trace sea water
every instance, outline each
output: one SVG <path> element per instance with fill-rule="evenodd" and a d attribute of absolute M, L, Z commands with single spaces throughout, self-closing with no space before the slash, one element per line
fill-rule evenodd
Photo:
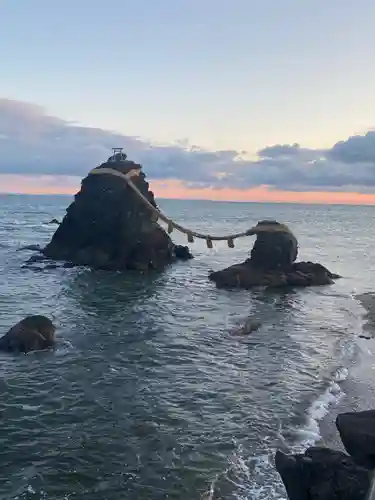
<path fill-rule="evenodd" d="M 160 207 L 173 219 L 189 228 L 218 235 L 242 231 L 267 217 L 288 224 L 300 240 L 299 259 L 317 261 L 344 277 L 331 286 L 280 292 L 218 290 L 208 279 L 209 272 L 246 259 L 254 238 L 237 239 L 234 250 L 219 242 L 211 250 L 200 240 L 191 245 L 195 259 L 174 264 L 161 273 L 142 274 L 96 271 L 87 268 L 35 270 L 21 268 L 32 252 L 18 251 L 21 246 L 47 243 L 57 226 L 47 224 L 53 217 L 61 219 L 72 198 L 61 196 L 0 196 L 0 334 L 28 314 L 44 314 L 53 319 L 58 328 L 58 350 L 20 355 L 0 355 L 0 499 L 158 500 L 165 499 L 286 499 L 286 494 L 272 461 L 276 449 L 296 452 L 325 439 L 323 421 L 333 422 L 335 411 L 344 403 L 351 408 L 350 374 L 353 369 L 360 379 L 360 341 L 364 310 L 356 295 L 373 290 L 374 262 L 371 226 L 375 213 L 374 207 L 202 202 L 159 200 Z M 260 329 L 244 339 L 230 334 L 238 327 L 250 316 L 261 323 Z M 176 242 L 185 244 L 184 235 L 172 233 Z"/>

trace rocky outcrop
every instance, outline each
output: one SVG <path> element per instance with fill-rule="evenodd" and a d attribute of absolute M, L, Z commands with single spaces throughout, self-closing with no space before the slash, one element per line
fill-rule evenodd
<path fill-rule="evenodd" d="M 275 464 L 284 484 L 290 500 L 373 500 L 375 496 L 375 410 L 339 414 L 335 422 L 348 455 L 342 452 L 325 448 L 310 447 L 304 454 L 287 455 L 279 451 L 275 455 Z"/>
<path fill-rule="evenodd" d="M 56 329 L 51 320 L 44 316 L 40 315 L 32 315 L 34 316 L 29 316 L 22 320 L 10 329 L 0 340 L 0 351 L 11 352 L 20 352 L 25 353 L 36 350 L 44 350 L 53 347 L 55 343 L 55 331 Z"/>
<path fill-rule="evenodd" d="M 361 412 L 350 412 L 339 414 L 336 420 L 336 425 L 340 434 L 341 440 L 346 450 L 358 463 L 371 468 L 375 468 L 375 409 Z"/>
<path fill-rule="evenodd" d="M 371 474 L 368 470 L 356 464 L 353 459 L 341 452 L 325 448 L 309 448 L 304 454 L 288 456 L 278 450 L 275 457 L 275 463 L 277 470 L 281 476 L 290 500 L 366 500 L 366 495 L 369 490 L 371 481 Z"/>
<path fill-rule="evenodd" d="M 275 221 L 261 221 L 255 227 L 248 231 L 249 235 L 256 235 L 257 237 L 249 259 L 242 263 L 233 265 L 223 270 L 214 272 L 209 275 L 209 279 L 221 288 L 241 288 L 248 289 L 258 286 L 274 287 L 328 285 L 340 276 L 332 273 L 321 264 L 309 262 L 295 262 L 298 254 L 298 241 L 288 227 Z"/>
<path fill-rule="evenodd" d="M 101 175 L 88 175 L 82 182 L 81 190 L 76 194 L 74 202 L 68 207 L 66 214 L 43 253 L 49 259 L 68 262 L 72 265 L 85 265 L 93 268 L 119 270 L 137 270 L 160 269 L 177 258 L 187 259 L 192 257 L 187 247 L 175 246 L 167 233 L 156 221 L 153 213 L 139 198 L 123 179 L 109 173 Z M 141 193 L 156 207 L 154 196 L 141 170 L 141 166 L 127 159 L 123 153 L 116 153 L 97 169 L 110 168 L 125 174 L 135 170 L 140 173 L 131 179 Z"/>

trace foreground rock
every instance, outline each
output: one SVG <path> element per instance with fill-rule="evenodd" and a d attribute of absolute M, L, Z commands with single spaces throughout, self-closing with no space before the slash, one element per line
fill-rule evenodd
<path fill-rule="evenodd" d="M 29 316 L 24 319 L 11 328 L 0 340 L 0 351 L 13 352 L 21 352 L 25 353 L 36 350 L 44 350 L 54 346 L 55 342 L 55 331 L 56 329 L 52 322 L 47 317 L 40 315 L 36 315 L 32 316 Z"/>
<path fill-rule="evenodd" d="M 371 484 L 371 475 L 370 471 L 356 464 L 353 459 L 341 452 L 323 448 L 309 448 L 304 454 L 288 456 L 281 452 L 277 452 L 275 458 L 276 469 L 281 476 L 290 500 L 365 500 Z"/>
<path fill-rule="evenodd" d="M 358 464 L 371 468 L 375 468 L 375 410 L 369 410 L 360 412 L 350 412 L 339 414 L 336 420 L 336 424 L 343 444 L 346 450 Z"/>
<path fill-rule="evenodd" d="M 250 258 L 244 262 L 210 274 L 209 279 L 216 283 L 217 287 L 228 288 L 241 288 L 248 289 L 258 286 L 274 287 L 323 285 L 332 284 L 334 279 L 339 277 L 320 264 L 309 262 L 295 262 L 298 254 L 298 241 L 288 227 L 275 221 L 261 221 L 253 228 L 247 234 L 257 236 Z"/>
<path fill-rule="evenodd" d="M 76 194 L 74 202 L 70 205 L 64 218 L 43 253 L 48 259 L 65 261 L 73 265 L 84 265 L 100 269 L 125 270 L 137 270 L 160 269 L 176 259 L 187 259 L 192 257 L 187 247 L 175 246 L 167 233 L 155 220 L 153 213 L 139 198 L 123 179 L 110 174 L 89 175 L 83 180 L 80 192 Z M 116 153 L 98 168 L 110 168 L 125 174 L 135 170 L 140 174 L 132 177 L 132 181 L 152 205 L 156 207 L 154 196 L 139 165 L 129 161 L 124 153 Z"/>
<path fill-rule="evenodd" d="M 281 476 L 290 500 L 375 500 L 375 409 L 361 412 L 350 412 L 339 414 L 336 420 L 336 425 L 345 448 L 350 455 L 337 451 L 325 448 L 309 448 L 304 454 L 288 455 L 278 451 L 275 457 L 276 468 Z"/>

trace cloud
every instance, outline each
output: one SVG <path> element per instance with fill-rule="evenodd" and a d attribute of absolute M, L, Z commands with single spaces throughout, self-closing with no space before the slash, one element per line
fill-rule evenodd
<path fill-rule="evenodd" d="M 360 163 L 365 164 L 375 164 L 375 131 L 370 131 L 363 135 L 357 135 L 351 137 L 345 141 L 340 141 L 334 145 L 327 155 L 334 160 L 348 164 L 356 164 Z"/>
<path fill-rule="evenodd" d="M 357 135 L 335 144 L 332 148 L 324 150 L 304 148 L 297 144 L 279 144 L 267 146 L 259 150 L 255 158 L 251 158 L 242 151 L 229 150 L 209 151 L 181 142 L 170 145 L 156 145 L 139 137 L 127 136 L 98 128 L 84 127 L 47 114 L 43 108 L 37 105 L 8 99 L 0 99 L 0 174 L 48 176 L 85 176 L 89 170 L 106 159 L 109 155 L 112 147 L 122 146 L 130 158 L 143 164 L 148 177 L 155 180 L 174 179 L 181 181 L 189 188 L 210 188 L 219 189 L 234 188 L 242 190 L 260 186 L 291 191 L 342 191 L 375 192 L 375 131 L 370 131 L 364 135 Z"/>

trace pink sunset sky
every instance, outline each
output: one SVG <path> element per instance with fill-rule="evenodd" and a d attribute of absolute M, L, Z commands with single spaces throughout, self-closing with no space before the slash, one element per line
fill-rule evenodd
<path fill-rule="evenodd" d="M 283 190 L 269 190 L 266 185 L 245 190 L 225 188 L 220 189 L 204 188 L 200 189 L 186 188 L 181 181 L 151 181 L 150 185 L 156 196 L 160 198 L 213 200 L 218 201 L 258 202 L 332 204 L 375 205 L 375 194 L 368 194 L 352 192 L 326 192 L 322 191 L 294 192 Z M 76 193 L 80 186 L 80 179 L 71 177 L 65 180 L 62 186 L 55 178 L 47 176 L 36 177 L 30 176 L 0 175 L 1 185 L 0 191 L 4 193 L 33 194 L 60 194 L 71 195 Z"/>

